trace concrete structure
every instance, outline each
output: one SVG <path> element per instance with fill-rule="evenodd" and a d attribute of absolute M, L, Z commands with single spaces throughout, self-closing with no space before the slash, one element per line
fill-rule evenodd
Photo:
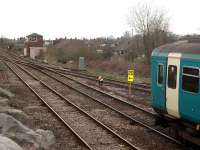
<path fill-rule="evenodd" d="M 79 70 L 85 70 L 85 58 L 83 57 L 79 57 Z"/>
<path fill-rule="evenodd" d="M 96 52 L 99 54 L 101 54 L 105 51 L 101 49 L 97 49 Z"/>
<path fill-rule="evenodd" d="M 41 53 L 46 51 L 46 47 L 44 47 L 44 43 L 43 36 L 36 33 L 35 33 L 28 35 L 26 38 L 24 50 L 24 56 L 27 56 L 33 58 L 31 59 L 35 59 L 36 57 L 37 55 L 38 57 Z"/>

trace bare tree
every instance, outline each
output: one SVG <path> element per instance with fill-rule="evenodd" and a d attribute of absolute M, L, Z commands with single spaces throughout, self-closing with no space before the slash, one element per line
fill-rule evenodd
<path fill-rule="evenodd" d="M 143 39 L 144 51 L 144 53 L 146 57 L 148 62 L 150 62 L 151 53 L 154 48 L 158 46 L 167 42 L 167 38 L 169 23 L 169 19 L 170 18 L 166 17 L 166 11 L 165 11 L 162 9 L 160 9 L 152 8 L 151 5 L 147 4 L 138 4 L 137 7 L 136 7 L 132 9 L 130 14 L 128 17 L 128 23 L 131 28 L 135 30 L 136 33 L 142 35 Z"/>

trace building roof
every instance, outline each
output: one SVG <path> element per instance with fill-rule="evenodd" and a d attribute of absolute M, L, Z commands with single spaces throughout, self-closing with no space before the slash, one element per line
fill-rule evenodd
<path fill-rule="evenodd" d="M 194 54 L 200 54 L 200 42 L 192 42 L 185 40 L 187 41 L 179 41 L 174 43 L 163 45 L 157 48 L 156 51 L 158 52 L 171 53 L 175 52 L 173 53 L 179 53 Z"/>
<path fill-rule="evenodd" d="M 42 37 L 42 35 L 35 33 L 33 33 L 27 36 L 28 37 L 38 36 Z"/>

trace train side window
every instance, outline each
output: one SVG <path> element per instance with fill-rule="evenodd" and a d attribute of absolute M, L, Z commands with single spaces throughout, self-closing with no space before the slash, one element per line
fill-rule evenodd
<path fill-rule="evenodd" d="M 163 82 L 163 65 L 159 64 L 158 67 L 158 71 L 157 78 L 158 84 L 162 84 Z"/>
<path fill-rule="evenodd" d="M 195 93 L 198 93 L 199 91 L 199 69 L 194 68 L 184 67 L 183 69 L 182 84 L 182 88 L 183 90 Z"/>
<path fill-rule="evenodd" d="M 176 89 L 177 75 L 177 67 L 173 65 L 169 65 L 168 68 L 168 87 L 174 89 Z"/>

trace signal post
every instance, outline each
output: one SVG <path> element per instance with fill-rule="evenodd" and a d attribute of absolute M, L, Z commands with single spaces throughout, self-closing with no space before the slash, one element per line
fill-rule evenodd
<path fill-rule="evenodd" d="M 134 74 L 134 70 L 128 70 L 128 86 L 129 90 L 128 88 L 129 93 L 129 97 L 131 97 L 132 89 L 131 91 L 132 88 L 131 87 L 134 81 L 135 75 Z"/>

